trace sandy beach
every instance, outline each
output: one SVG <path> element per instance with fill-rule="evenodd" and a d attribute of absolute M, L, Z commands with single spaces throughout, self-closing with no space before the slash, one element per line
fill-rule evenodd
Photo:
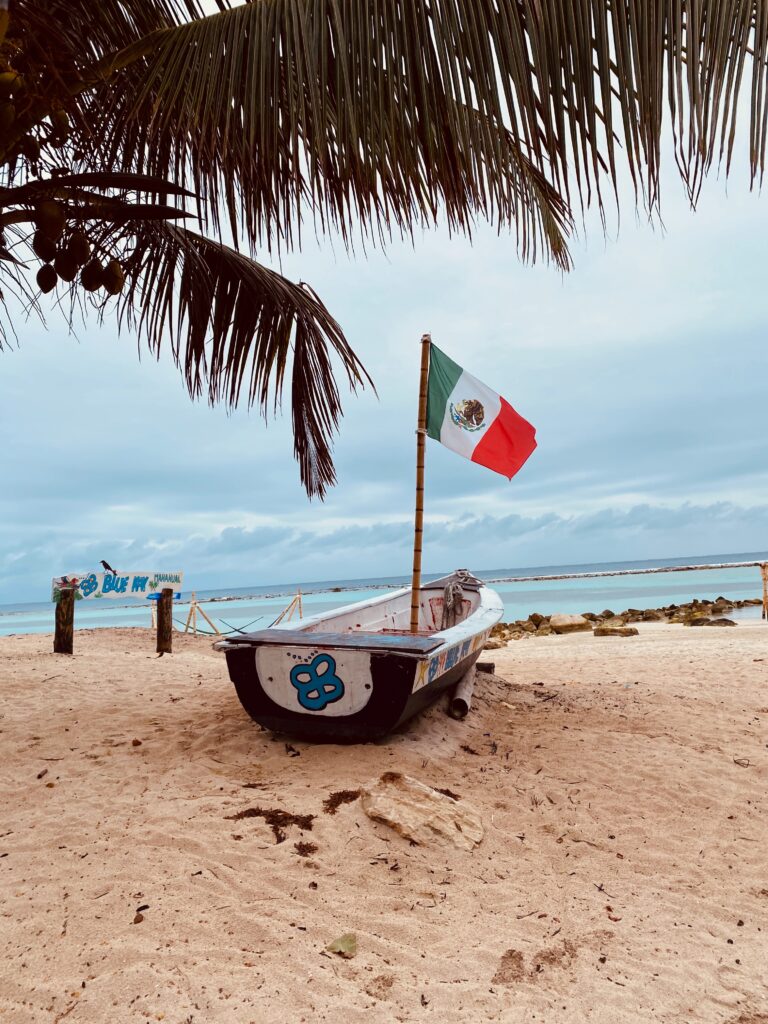
<path fill-rule="evenodd" d="M 387 742 L 356 747 L 314 746 L 267 734 L 247 717 L 209 640 L 176 636 L 174 655 L 155 658 L 151 633 L 144 629 L 79 631 L 74 658 L 52 655 L 49 635 L 0 638 L 2 761 L 0 1020 L 9 1024 L 162 1020 L 178 1024 L 324 1021 L 423 1021 L 768 1022 L 768 824 L 768 625 L 757 623 L 716 631 L 648 623 L 629 639 L 575 635 L 520 641 L 492 654 L 497 674 L 481 677 L 473 709 L 466 722 L 454 722 L 437 705 Z M 486 836 L 473 853 L 438 844 L 416 847 L 366 816 L 356 799 L 329 814 L 322 804 L 334 791 L 353 790 L 392 769 L 453 792 L 481 816 Z M 283 828 L 284 842 L 261 817 L 235 817 L 254 807 L 311 817 Z M 346 931 L 357 934 L 357 956 L 344 960 L 324 947 Z"/>

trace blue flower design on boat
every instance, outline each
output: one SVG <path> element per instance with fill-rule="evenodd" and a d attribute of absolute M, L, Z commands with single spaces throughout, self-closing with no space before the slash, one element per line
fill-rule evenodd
<path fill-rule="evenodd" d="M 336 660 L 328 654 L 319 654 L 308 664 L 299 664 L 293 667 L 290 673 L 291 684 L 297 691 L 298 702 L 307 711 L 323 711 L 329 705 L 341 699 L 345 692 L 345 684 L 336 674 Z"/>

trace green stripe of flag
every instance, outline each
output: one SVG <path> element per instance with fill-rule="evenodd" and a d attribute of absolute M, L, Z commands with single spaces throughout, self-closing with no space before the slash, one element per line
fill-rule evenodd
<path fill-rule="evenodd" d="M 427 435 L 439 441 L 441 438 L 441 430 L 449 397 L 463 372 L 462 368 L 438 348 L 434 344 L 430 344 L 430 355 L 428 385 L 427 424 Z"/>

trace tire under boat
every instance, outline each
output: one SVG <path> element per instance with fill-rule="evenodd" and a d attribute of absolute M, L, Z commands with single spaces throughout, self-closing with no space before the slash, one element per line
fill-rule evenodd
<path fill-rule="evenodd" d="M 243 707 L 256 722 L 271 730 L 315 741 L 338 742 L 368 741 L 385 736 L 435 700 L 438 695 L 455 685 L 477 661 L 492 627 L 501 619 L 504 607 L 498 595 L 464 569 L 420 588 L 418 634 L 409 633 L 411 589 L 407 588 L 301 620 L 299 626 L 291 622 L 217 642 L 214 647 L 225 652 L 229 673 Z"/>

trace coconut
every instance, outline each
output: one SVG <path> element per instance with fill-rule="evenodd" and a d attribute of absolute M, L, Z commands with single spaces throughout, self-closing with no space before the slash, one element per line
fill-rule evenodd
<path fill-rule="evenodd" d="M 103 267 L 97 259 L 92 259 L 83 267 L 80 277 L 80 282 L 85 291 L 92 292 L 96 291 L 102 284 Z"/>
<path fill-rule="evenodd" d="M 11 70 L 0 73 L 0 99 L 6 99 L 14 94 L 22 87 L 23 81 L 22 76 Z"/>
<path fill-rule="evenodd" d="M 36 137 L 32 135 L 26 135 L 21 141 L 21 152 L 28 159 L 33 162 L 38 161 L 40 154 L 40 144 Z"/>
<path fill-rule="evenodd" d="M 70 237 L 67 246 L 67 251 L 74 261 L 80 266 L 84 265 L 89 259 L 91 252 L 91 247 L 86 236 L 83 232 L 78 230 L 73 233 Z"/>
<path fill-rule="evenodd" d="M 66 223 L 66 210 L 62 204 L 54 200 L 44 200 L 35 205 L 34 222 L 37 228 L 54 241 L 58 241 L 62 234 Z"/>
<path fill-rule="evenodd" d="M 49 264 L 44 264 L 38 271 L 36 277 L 37 283 L 43 293 L 47 293 L 51 291 L 56 287 L 58 276 L 54 267 Z"/>
<path fill-rule="evenodd" d="M 124 283 L 124 274 L 123 269 L 119 261 L 113 259 L 109 261 L 104 269 L 102 281 L 103 286 L 110 295 L 116 295 L 122 290 Z"/>
<path fill-rule="evenodd" d="M 52 125 L 53 135 L 60 139 L 66 139 L 69 133 L 70 122 L 68 114 L 63 110 L 55 110 L 50 114 L 50 118 Z"/>
<path fill-rule="evenodd" d="M 33 250 L 40 259 L 47 263 L 52 262 L 56 256 L 56 244 L 49 238 L 40 229 L 34 233 L 32 245 Z"/>
<path fill-rule="evenodd" d="M 68 282 L 72 282 L 77 275 L 79 267 L 78 263 L 74 260 L 67 249 L 63 249 L 58 251 L 55 258 L 54 267 L 59 277 Z"/>

